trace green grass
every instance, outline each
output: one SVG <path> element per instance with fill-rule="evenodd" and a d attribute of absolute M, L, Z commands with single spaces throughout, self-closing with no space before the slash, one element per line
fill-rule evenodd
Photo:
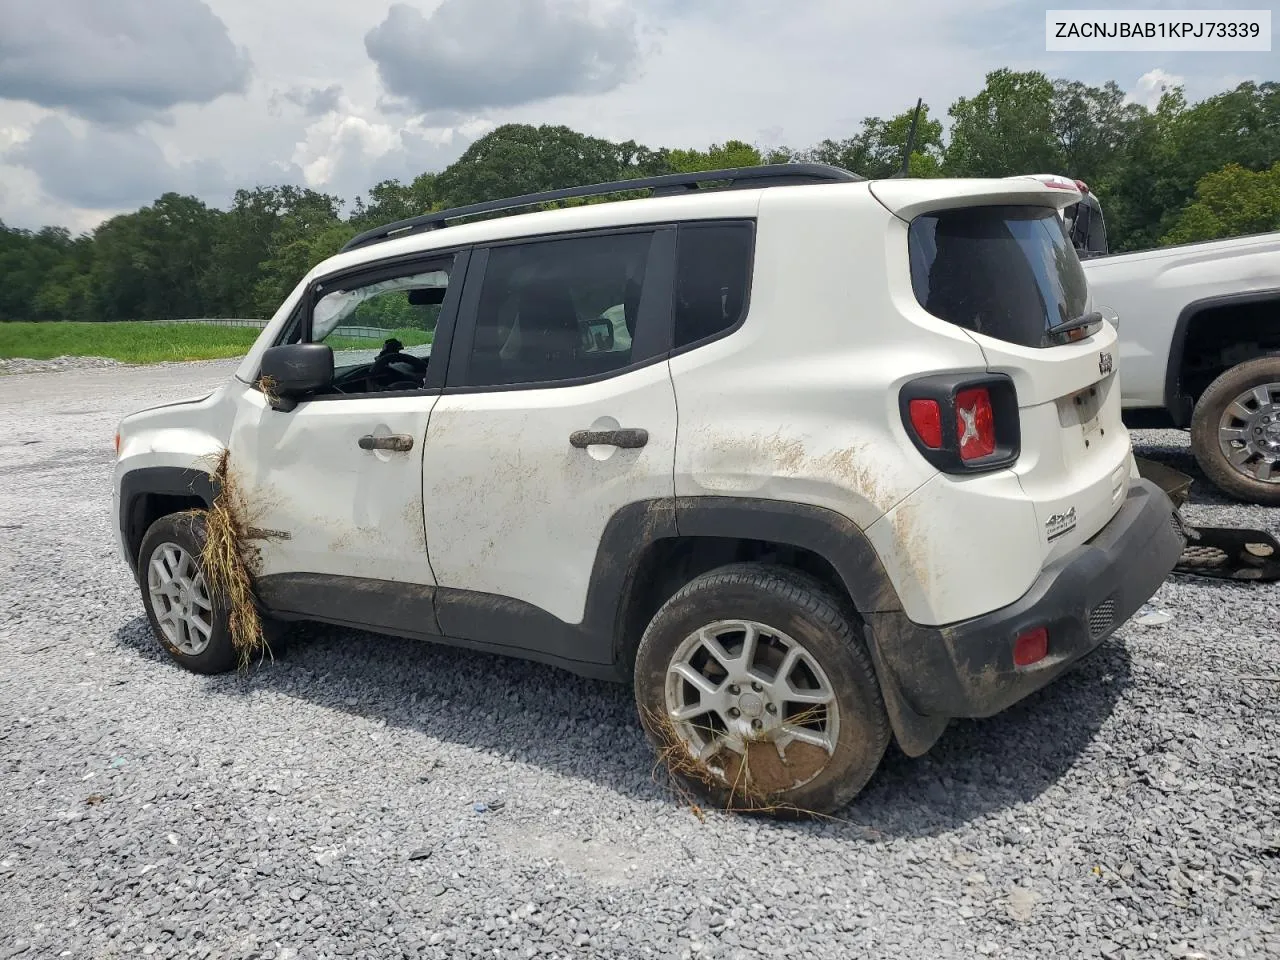
<path fill-rule="evenodd" d="M 386 336 L 382 339 L 353 338 L 343 337 L 330 337 L 323 341 L 336 351 L 343 350 L 358 350 L 381 349 L 383 339 L 396 338 L 406 347 L 416 346 L 432 342 L 432 335 L 422 330 L 415 329 L 386 330 Z"/>
<path fill-rule="evenodd" d="M 260 335 L 259 329 L 198 324 L 167 324 L 126 322 L 102 323 L 51 322 L 47 323 L 1 322 L 0 327 L 0 358 L 48 359 L 59 356 L 101 356 L 133 364 L 230 358 L 244 355 Z M 373 339 L 332 337 L 328 342 L 335 350 L 378 349 L 382 342 Z M 431 335 L 421 330 L 387 331 L 408 346 L 431 342 Z"/>

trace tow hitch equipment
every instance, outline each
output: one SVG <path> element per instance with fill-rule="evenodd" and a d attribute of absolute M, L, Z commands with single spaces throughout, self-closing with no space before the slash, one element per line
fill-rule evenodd
<path fill-rule="evenodd" d="M 1187 544 L 1173 573 L 1197 577 L 1252 582 L 1272 582 L 1280 580 L 1280 544 L 1273 535 L 1264 531 L 1240 528 L 1192 526 L 1183 519 L 1180 512 L 1188 498 L 1193 479 L 1159 462 L 1137 458 L 1139 473 L 1156 484 L 1169 496 L 1178 512 L 1176 516 Z"/>

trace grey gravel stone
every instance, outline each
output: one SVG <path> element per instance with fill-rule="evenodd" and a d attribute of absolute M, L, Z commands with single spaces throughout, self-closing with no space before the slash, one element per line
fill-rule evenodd
<path fill-rule="evenodd" d="M 0 358 L 0 376 L 85 370 L 119 367 L 124 365 L 119 360 L 102 357 L 64 356 L 40 360 L 28 358 Z"/>
<path fill-rule="evenodd" d="M 234 362 L 12 376 L 0 382 L 0 544 L 0 956 L 138 956 L 318 958 L 340 956 L 637 958 L 842 956 L 1009 957 L 1279 956 L 1280 687 L 1239 677 L 1280 676 L 1280 598 L 1276 589 L 1171 579 L 1152 602 L 1174 618 L 1161 626 L 1128 625 L 1076 669 L 1007 712 L 985 721 L 956 721 L 929 755 L 912 761 L 892 751 L 864 794 L 829 824 L 782 824 L 709 813 L 703 824 L 656 783 L 627 687 L 587 681 L 537 665 L 327 627 L 308 628 L 286 656 L 245 673 L 207 679 L 172 666 L 148 632 L 137 587 L 115 551 L 110 500 L 111 437 L 120 414 L 218 386 Z M 1277 528 L 1280 512 L 1230 503 L 1198 482 L 1189 520 Z M 1183 434 L 1146 433 L 1147 452 L 1191 470 Z M 507 802 L 498 817 L 471 812 L 478 799 Z M 1029 902 L 1030 920 L 1014 919 L 1014 903 Z"/>

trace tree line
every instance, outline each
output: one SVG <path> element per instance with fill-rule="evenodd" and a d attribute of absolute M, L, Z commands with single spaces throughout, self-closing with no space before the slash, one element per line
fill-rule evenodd
<path fill-rule="evenodd" d="M 195 197 L 167 193 L 140 210 L 111 218 L 84 236 L 53 226 L 34 231 L 0 227 L 0 320 L 112 320 L 269 316 L 306 271 L 362 229 L 433 210 L 554 188 L 660 174 L 803 160 L 833 163 L 873 179 L 899 171 L 913 113 L 909 109 L 888 119 L 869 116 L 852 136 L 801 148 L 768 148 L 733 140 L 703 150 L 658 148 L 588 136 L 563 126 L 503 125 L 473 143 L 457 161 L 441 171 L 379 183 L 349 205 L 340 197 L 295 186 L 258 186 L 237 191 L 228 209 L 214 209 Z M 1129 102 L 1114 81 L 1099 87 L 1004 69 L 987 74 L 984 89 L 949 106 L 950 132 L 923 107 L 910 160 L 911 176 L 1002 176 L 1057 172 L 1086 181 L 1104 204 L 1112 250 L 1127 250 L 1280 229 L 1280 82 L 1246 83 L 1191 105 L 1179 88 L 1165 92 L 1154 109 Z"/>

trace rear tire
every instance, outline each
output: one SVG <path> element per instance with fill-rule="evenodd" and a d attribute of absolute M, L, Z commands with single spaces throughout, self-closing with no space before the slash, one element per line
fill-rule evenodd
<path fill-rule="evenodd" d="M 851 800 L 867 783 L 879 765 L 890 739 L 888 718 L 860 625 L 846 603 L 815 579 L 792 569 L 758 564 L 740 564 L 717 569 L 694 579 L 663 605 L 646 630 L 638 650 L 634 683 L 637 706 L 646 733 L 677 786 L 721 808 L 784 815 L 831 813 Z"/>
<path fill-rule="evenodd" d="M 1230 496 L 1246 502 L 1272 506 L 1280 506 L 1280 357 L 1262 357 L 1230 368 L 1213 381 L 1197 401 L 1191 425 L 1191 445 L 1196 461 L 1210 481 Z M 1268 463 L 1271 479 L 1263 479 L 1267 470 Z"/>

